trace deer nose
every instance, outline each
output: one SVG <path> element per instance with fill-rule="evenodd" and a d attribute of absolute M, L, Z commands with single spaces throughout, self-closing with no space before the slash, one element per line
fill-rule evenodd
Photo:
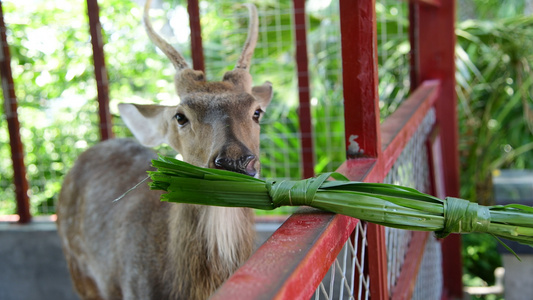
<path fill-rule="evenodd" d="M 214 161 L 215 167 L 219 169 L 222 169 L 239 173 L 247 175 L 254 177 L 257 173 L 257 171 L 254 166 L 255 165 L 256 157 L 255 155 L 245 155 L 237 159 L 231 159 L 227 157 L 219 155 Z"/>

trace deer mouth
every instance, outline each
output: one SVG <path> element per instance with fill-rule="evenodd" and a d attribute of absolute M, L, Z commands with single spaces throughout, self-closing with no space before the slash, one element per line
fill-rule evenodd
<path fill-rule="evenodd" d="M 257 160 L 254 156 L 248 163 L 247 163 L 244 174 L 252 177 L 256 177 L 258 176 L 258 172 L 256 168 L 255 167 Z"/>
<path fill-rule="evenodd" d="M 252 177 L 256 177 L 258 173 L 255 167 L 256 163 L 257 163 L 257 159 L 255 155 L 247 155 L 240 158 L 241 159 L 234 160 L 222 157 L 215 158 L 214 164 L 216 169 L 221 169 L 247 175 Z"/>

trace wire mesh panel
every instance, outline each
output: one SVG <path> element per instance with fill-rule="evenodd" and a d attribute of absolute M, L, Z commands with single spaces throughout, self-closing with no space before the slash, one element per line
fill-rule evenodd
<path fill-rule="evenodd" d="M 430 185 L 429 176 L 429 164 L 426 143 L 429 134 L 433 128 L 435 121 L 435 110 L 431 109 L 425 117 L 422 123 L 408 143 L 386 177 L 384 183 L 400 185 L 414 188 L 422 192 L 429 192 Z"/>
<path fill-rule="evenodd" d="M 414 292 L 412 298 L 414 300 L 437 299 L 441 299 L 443 286 L 442 267 L 442 255 L 440 242 L 432 235 L 430 235 L 426 243 L 422 260 L 417 278 Z"/>
<path fill-rule="evenodd" d="M 387 270 L 388 290 L 391 291 L 395 285 L 400 275 L 401 269 L 405 260 L 405 256 L 412 236 L 412 232 L 405 230 L 389 228 L 385 228 L 387 253 Z"/>
<path fill-rule="evenodd" d="M 435 110 L 431 109 L 416 132 L 402 152 L 400 156 L 385 179 L 385 183 L 393 184 L 411 187 L 428 194 L 430 185 L 429 166 L 427 146 L 426 142 L 435 122 Z M 442 288 L 442 275 L 440 251 L 440 247 L 434 237 L 430 237 L 427 242 L 422 262 L 417 280 L 416 295 L 432 295 L 432 297 L 423 297 L 415 299 L 440 299 L 440 295 Z M 390 228 L 386 228 L 387 260 L 388 258 L 388 287 L 391 292 L 397 281 L 404 263 L 410 263 L 405 261 L 405 255 L 413 232 L 403 230 Z"/>
<path fill-rule="evenodd" d="M 319 300 L 320 299 L 369 299 L 370 295 L 370 283 L 368 273 L 364 269 L 368 267 L 366 264 L 366 257 L 367 245 L 366 234 L 367 224 L 364 222 L 358 222 L 351 237 L 347 240 L 344 246 L 328 272 L 311 299 Z"/>

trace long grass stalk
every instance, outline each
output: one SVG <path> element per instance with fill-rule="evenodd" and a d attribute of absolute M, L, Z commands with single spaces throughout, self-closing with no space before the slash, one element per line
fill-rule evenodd
<path fill-rule="evenodd" d="M 516 204 L 492 206 L 482 206 L 466 200 L 449 197 L 444 200 L 422 193 L 414 189 L 390 184 L 351 182 L 339 173 L 327 173 L 311 179 L 296 181 L 265 181 L 229 171 L 200 168 L 175 159 L 161 156 L 158 160 L 151 161 L 157 171 L 149 172 L 152 181 L 149 186 L 153 189 L 167 191 L 161 196 L 161 201 L 167 201 L 194 204 L 235 207 L 248 207 L 266 210 L 271 210 L 281 206 L 308 206 L 357 218 L 361 220 L 401 229 L 424 231 L 434 231 L 438 237 L 444 237 L 451 233 L 486 232 L 495 236 L 533 245 L 533 207 Z M 336 181 L 328 181 L 331 177 Z"/>

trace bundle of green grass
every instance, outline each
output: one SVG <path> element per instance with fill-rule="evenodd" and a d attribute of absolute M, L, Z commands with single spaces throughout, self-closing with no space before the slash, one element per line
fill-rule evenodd
<path fill-rule="evenodd" d="M 396 228 L 420 231 L 434 231 L 438 237 L 444 237 L 451 233 L 485 232 L 500 237 L 526 244 L 533 245 L 533 207 L 516 204 L 501 206 L 482 206 L 466 200 L 449 197 L 444 200 L 422 193 L 414 189 L 389 184 L 352 182 L 339 173 L 326 173 L 314 178 L 296 181 L 265 181 L 229 171 L 200 168 L 169 157 L 160 157 L 151 163 L 158 170 L 149 172 L 151 189 L 167 191 L 161 197 L 162 201 L 230 207 L 247 207 L 265 210 L 271 210 L 281 206 L 308 206 L 353 217 L 365 221 Z M 332 177 L 335 181 L 326 181 Z"/>

